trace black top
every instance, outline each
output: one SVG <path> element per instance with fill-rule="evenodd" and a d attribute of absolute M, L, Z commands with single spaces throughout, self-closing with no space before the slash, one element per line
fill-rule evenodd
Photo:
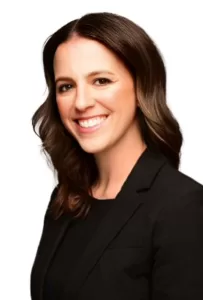
<path fill-rule="evenodd" d="M 68 281 L 71 276 L 78 259 L 84 251 L 97 227 L 114 202 L 114 200 L 110 199 L 100 200 L 93 198 L 92 205 L 90 211 L 85 219 L 74 219 L 71 224 L 68 228 L 63 240 L 58 248 L 49 268 L 45 279 L 44 290 L 44 300 L 54 300 L 58 299 L 62 300 L 67 300 L 67 293 L 66 295 L 66 299 L 64 299 L 62 295 L 64 289 L 67 285 Z"/>

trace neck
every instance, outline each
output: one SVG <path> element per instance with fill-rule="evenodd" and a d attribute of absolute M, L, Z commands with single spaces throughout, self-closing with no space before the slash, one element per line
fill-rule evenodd
<path fill-rule="evenodd" d="M 101 153 L 95 155 L 96 162 L 99 170 L 99 180 L 97 185 L 93 189 L 93 196 L 97 198 L 114 198 L 120 190 L 123 184 L 142 153 L 146 149 L 146 145 L 142 139 L 139 131 L 136 126 L 132 126 L 126 134 L 112 148 Z"/>

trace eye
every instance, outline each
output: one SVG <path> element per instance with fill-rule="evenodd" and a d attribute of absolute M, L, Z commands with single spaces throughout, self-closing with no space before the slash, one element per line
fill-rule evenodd
<path fill-rule="evenodd" d="M 98 82 L 100 83 L 95 85 L 103 85 L 111 83 L 111 80 L 110 80 L 106 78 L 98 78 L 94 81 L 97 82 Z"/>
<path fill-rule="evenodd" d="M 57 89 L 57 90 L 59 93 L 63 93 L 70 90 L 72 87 L 72 85 L 70 84 L 64 84 L 60 85 Z"/>

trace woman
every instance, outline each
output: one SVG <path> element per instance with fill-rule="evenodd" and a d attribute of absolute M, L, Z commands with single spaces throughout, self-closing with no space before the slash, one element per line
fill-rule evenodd
<path fill-rule="evenodd" d="M 70 22 L 53 34 L 46 43 L 43 52 L 44 71 L 49 93 L 46 100 L 35 113 L 32 119 L 34 130 L 40 120 L 39 133 L 43 148 L 50 158 L 58 177 L 58 184 L 53 191 L 45 216 L 43 231 L 31 273 L 31 296 L 33 300 L 94 299 L 113 299 L 198 300 L 203 299 L 203 189 L 202 185 L 179 171 L 180 155 L 182 136 L 179 125 L 166 104 L 166 77 L 164 64 L 158 49 L 144 30 L 125 17 L 110 13 L 90 13 Z"/>

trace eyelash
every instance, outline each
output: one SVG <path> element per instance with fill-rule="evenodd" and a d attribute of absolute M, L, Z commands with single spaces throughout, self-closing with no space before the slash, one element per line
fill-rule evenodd
<path fill-rule="evenodd" d="M 63 91 L 63 88 L 72 85 L 70 84 L 64 84 L 60 85 L 57 89 L 58 93 L 63 93 L 67 92 L 72 88 L 69 88 L 65 91 Z M 103 81 L 104 79 L 105 83 L 103 84 L 98 85 L 100 86 L 104 86 L 102 85 L 108 84 L 112 82 L 110 79 L 104 78 L 98 78 L 93 82 L 99 81 Z"/>

